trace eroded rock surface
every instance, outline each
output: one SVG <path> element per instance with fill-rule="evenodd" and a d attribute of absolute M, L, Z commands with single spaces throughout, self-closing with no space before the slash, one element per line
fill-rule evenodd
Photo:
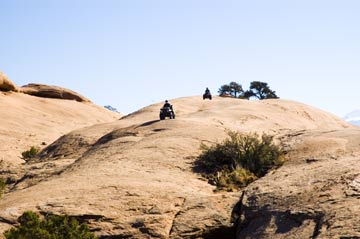
<path fill-rule="evenodd" d="M 38 158 L 19 168 L 22 173 L 13 178 L 9 184 L 9 189 L 0 203 L 0 231 L 7 230 L 25 210 L 33 210 L 44 214 L 49 213 L 69 214 L 87 222 L 100 238 L 233 238 L 235 232 L 231 227 L 231 212 L 242 192 L 214 192 L 214 187 L 193 171 L 193 164 L 200 151 L 199 147 L 201 143 L 215 143 L 225 138 L 227 129 L 243 131 L 274 134 L 278 143 L 288 152 L 289 160 L 286 165 L 249 186 L 244 197 L 238 237 L 255 237 L 265 235 L 286 236 L 321 235 L 326 215 L 320 207 L 315 208 L 306 200 L 313 200 L 312 187 L 327 185 L 327 178 L 344 176 L 345 170 L 334 171 L 325 178 L 313 182 L 314 174 L 324 173 L 331 168 L 316 167 L 322 161 L 339 161 L 341 157 L 348 158 L 348 139 L 345 132 L 354 138 L 358 130 L 334 116 L 309 106 L 290 101 L 278 100 L 252 101 L 215 97 L 212 101 L 203 101 L 201 97 L 188 97 L 172 100 L 177 116 L 175 120 L 158 120 L 161 103 L 152 105 L 113 122 L 80 129 L 62 137 L 44 149 Z M 349 190 L 357 185 L 356 178 L 350 179 Z M 267 225 L 283 225 L 277 230 Z M 301 196 L 305 200 L 297 200 L 297 195 Z M 317 148 L 318 154 L 311 153 Z M 357 194 L 353 190 L 348 195 Z M 292 228 L 300 228 L 296 232 Z"/>
<path fill-rule="evenodd" d="M 52 86 L 41 84 L 29 84 L 24 86 L 20 87 L 20 91 L 26 94 L 27 94 L 39 97 L 49 98 L 53 98 L 71 100 L 75 100 L 81 102 L 90 102 L 90 100 L 79 94 L 75 92 L 68 89 L 56 86 Z"/>
<path fill-rule="evenodd" d="M 80 102 L 73 100 L 65 100 L 49 98 L 42 98 L 15 92 L 0 92 L 0 164 L 3 169 L 8 164 L 13 164 L 17 165 L 23 163 L 22 152 L 29 150 L 31 146 L 43 148 L 51 144 L 58 138 L 74 130 L 88 126 L 118 120 L 122 115 L 110 111 L 104 108 L 88 102 Z M 86 136 L 78 140 L 77 144 L 86 143 Z M 64 150 L 63 155 L 68 155 Z M 70 144 L 70 140 L 66 142 Z"/>
<path fill-rule="evenodd" d="M 255 182 L 247 188 L 242 207 L 242 215 L 239 219 L 237 238 L 344 238 L 360 238 L 359 214 L 360 183 L 360 152 L 359 148 L 360 140 L 360 129 L 355 129 L 313 132 L 305 132 L 289 139 L 292 143 L 288 161 L 284 166 Z"/>

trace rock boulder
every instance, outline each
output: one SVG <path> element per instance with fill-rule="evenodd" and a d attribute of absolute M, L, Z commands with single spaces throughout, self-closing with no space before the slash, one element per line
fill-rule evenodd
<path fill-rule="evenodd" d="M 90 102 L 90 100 L 79 94 L 75 92 L 68 89 L 56 86 L 52 86 L 41 84 L 34 84 L 32 83 L 21 87 L 20 90 L 23 93 L 35 96 L 47 98 L 54 98 L 70 100 L 75 100 L 81 102 Z"/>

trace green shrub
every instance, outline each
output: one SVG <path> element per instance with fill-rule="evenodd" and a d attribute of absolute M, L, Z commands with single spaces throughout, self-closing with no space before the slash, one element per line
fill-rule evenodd
<path fill-rule="evenodd" d="M 29 150 L 22 152 L 22 155 L 23 159 L 27 160 L 32 158 L 36 156 L 35 155 L 40 151 L 40 148 L 39 147 L 31 146 L 31 148 Z"/>
<path fill-rule="evenodd" d="M 6 185 L 5 181 L 3 180 L 5 179 L 0 178 L 0 199 L 5 189 Z"/>
<path fill-rule="evenodd" d="M 86 224 L 80 224 L 76 219 L 68 217 L 67 215 L 51 215 L 47 216 L 44 220 L 40 220 L 39 216 L 35 213 L 31 211 L 25 211 L 18 219 L 19 225 L 15 227 L 10 229 L 4 233 L 5 239 L 96 239 L 95 235 L 91 232 Z"/>
<path fill-rule="evenodd" d="M 260 177 L 264 176 L 271 168 L 279 166 L 283 163 L 283 159 L 281 151 L 279 147 L 273 143 L 273 137 L 264 133 L 261 137 L 256 133 L 243 134 L 239 132 L 228 131 L 229 138 L 225 139 L 222 143 L 218 143 L 211 146 L 201 145 L 202 153 L 199 157 L 196 163 L 196 169 L 203 172 L 209 180 L 209 182 L 221 188 L 228 189 L 243 187 Z"/>
<path fill-rule="evenodd" d="M 238 168 L 232 171 L 226 170 L 224 170 L 219 171 L 215 174 L 209 174 L 207 178 L 209 178 L 209 182 L 212 184 L 216 185 L 219 189 L 225 189 L 230 191 L 238 189 L 246 186 L 257 179 L 257 177 L 252 173 L 248 170 L 243 168 Z"/>

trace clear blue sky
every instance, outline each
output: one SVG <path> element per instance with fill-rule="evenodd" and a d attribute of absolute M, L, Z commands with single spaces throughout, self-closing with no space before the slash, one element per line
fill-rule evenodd
<path fill-rule="evenodd" d="M 218 0 L 31 0 L 0 0 L 0 68 L 15 84 L 39 83 L 62 86 L 78 92 L 100 105 L 111 105 L 126 114 L 153 103 L 184 96 L 201 95 L 208 86 L 214 95 L 221 85 L 236 81 L 247 89 L 251 81 L 266 81 L 281 98 L 299 101 L 342 116 L 359 107 L 360 69 L 360 0 Z"/>

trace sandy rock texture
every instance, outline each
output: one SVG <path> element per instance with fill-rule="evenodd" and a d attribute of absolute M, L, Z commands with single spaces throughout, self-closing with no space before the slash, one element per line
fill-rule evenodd
<path fill-rule="evenodd" d="M 71 100 L 75 100 L 81 102 L 89 102 L 91 101 L 76 92 L 72 91 L 68 89 L 56 86 L 52 86 L 41 84 L 33 84 L 33 83 L 21 87 L 20 90 L 23 93 L 35 96 L 47 98 L 53 98 Z"/>
<path fill-rule="evenodd" d="M 202 100 L 201 96 L 171 99 L 176 115 L 176 120 L 159 120 L 159 110 L 163 103 L 151 105 L 115 121 L 76 130 L 64 135 L 44 149 L 37 159 L 19 166 L 18 171 L 23 173 L 9 179 L 8 190 L 0 202 L 0 232 L 8 229 L 25 210 L 33 210 L 43 214 L 50 213 L 69 214 L 89 223 L 91 228 L 101 238 L 234 238 L 237 231 L 237 238 L 300 238 L 304 235 L 308 236 L 337 235 L 341 225 L 356 221 L 355 216 L 343 211 L 344 207 L 359 213 L 356 196 L 345 196 L 339 189 L 346 186 L 348 195 L 357 195 L 356 140 L 358 129 L 347 124 L 335 116 L 315 108 L 297 102 L 282 100 L 249 101 L 237 99 L 214 97 L 212 101 Z M 273 171 L 247 188 L 243 200 L 239 203 L 242 192 L 214 192 L 215 188 L 193 171 L 193 164 L 200 151 L 200 143 L 210 144 L 224 140 L 226 129 L 273 134 L 287 153 L 288 161 L 283 167 Z M 341 200 L 341 204 L 331 204 L 334 197 Z M 336 215 L 323 216 L 331 208 Z M 334 226 L 334 230 L 327 226 L 323 220 Z M 349 236 L 355 230 L 349 227 Z M 230 216 L 237 226 L 233 227 Z"/>
<path fill-rule="evenodd" d="M 237 216 L 241 214 L 237 222 L 237 238 L 345 238 L 360 238 L 360 221 L 359 217 L 360 209 L 360 170 L 359 166 L 360 154 L 360 129 L 351 129 L 316 131 L 301 131 L 286 135 L 283 140 L 289 144 L 288 162 L 279 169 L 271 173 L 250 185 L 245 190 L 245 196 L 239 211 L 239 204 L 236 212 Z"/>
<path fill-rule="evenodd" d="M 9 79 L 8 78 L 4 73 L 0 71 L 0 91 L 17 91 L 17 89 L 18 87 Z"/>
<path fill-rule="evenodd" d="M 1 115 L 0 120 L 0 161 L 3 164 L 20 164 L 25 161 L 21 158 L 21 153 L 26 150 L 29 150 L 31 146 L 43 148 L 61 136 L 68 133 L 73 130 L 100 123 L 110 122 L 118 119 L 122 116 L 89 102 L 80 102 L 73 100 L 66 100 L 46 98 L 42 98 L 20 93 L 12 92 L 0 92 L 0 111 Z"/>

